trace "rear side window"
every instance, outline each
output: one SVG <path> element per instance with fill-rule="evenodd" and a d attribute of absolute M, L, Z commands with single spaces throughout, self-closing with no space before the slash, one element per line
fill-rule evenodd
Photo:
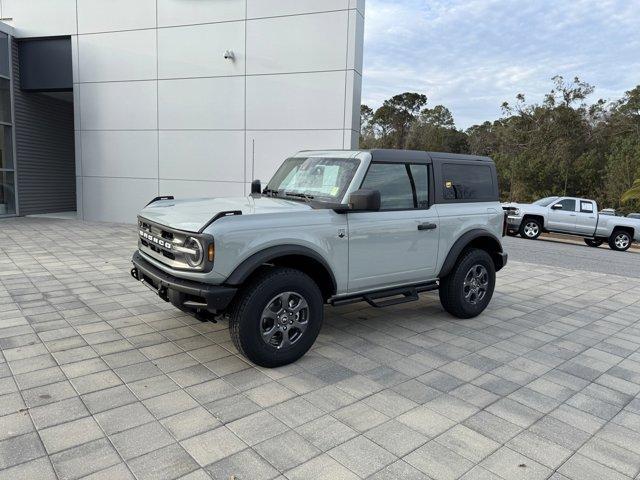
<path fill-rule="evenodd" d="M 594 211 L 593 203 L 589 201 L 581 200 L 580 205 L 581 206 L 580 211 L 583 213 L 593 213 Z"/>
<path fill-rule="evenodd" d="M 495 191 L 493 174 L 490 166 L 486 165 L 458 164 L 446 163 L 442 165 L 443 193 L 444 200 L 477 201 L 487 201 L 498 200 Z"/>

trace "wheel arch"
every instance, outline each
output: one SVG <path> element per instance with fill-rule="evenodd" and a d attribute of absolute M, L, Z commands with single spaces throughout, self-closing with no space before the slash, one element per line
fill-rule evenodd
<path fill-rule="evenodd" d="M 631 240 L 632 241 L 633 241 L 635 233 L 635 229 L 634 228 L 630 226 L 625 226 L 619 225 L 613 227 L 611 235 L 612 236 L 618 231 L 625 231 L 625 232 L 630 234 Z"/>
<path fill-rule="evenodd" d="M 282 266 L 297 269 L 309 275 L 318 285 L 325 301 L 336 293 L 337 285 L 335 277 L 330 266 L 322 256 L 308 247 L 294 244 L 290 245 L 281 245 L 267 248 L 252 255 L 243 261 L 228 277 L 224 284 L 235 286 L 240 286 L 265 267 L 274 266 Z"/>
<path fill-rule="evenodd" d="M 527 219 L 533 219 L 539 222 L 540 225 L 543 231 L 546 229 L 545 221 L 545 217 L 543 215 L 537 214 L 525 214 L 522 219 L 521 225 L 525 225 L 524 224 Z"/>
<path fill-rule="evenodd" d="M 453 245 L 450 249 L 437 277 L 442 278 L 448 275 L 451 271 L 460 255 L 468 248 L 477 248 L 487 251 L 493 260 L 497 272 L 503 267 L 505 260 L 502 245 L 499 239 L 493 233 L 480 229 L 475 229 L 467 232 L 460 237 Z"/>

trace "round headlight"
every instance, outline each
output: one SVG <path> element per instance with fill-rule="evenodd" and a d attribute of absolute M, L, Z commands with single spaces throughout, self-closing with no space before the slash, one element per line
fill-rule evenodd
<path fill-rule="evenodd" d="M 202 246 L 199 240 L 192 237 L 188 237 L 184 243 L 184 247 L 193 251 L 193 253 L 185 253 L 185 257 L 188 264 L 192 267 L 199 267 L 203 261 L 204 255 Z"/>

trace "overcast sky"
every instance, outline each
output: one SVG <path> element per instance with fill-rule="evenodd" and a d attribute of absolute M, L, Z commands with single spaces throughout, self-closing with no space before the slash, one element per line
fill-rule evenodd
<path fill-rule="evenodd" d="M 514 98 L 517 93 L 525 93 L 529 101 L 538 101 L 551 87 L 551 77 L 559 73 L 569 79 L 577 76 L 597 87 L 593 98 L 617 99 L 624 93 L 640 83 L 640 0 L 601 1 L 593 0 L 366 0 L 363 102 L 374 108 L 393 95 L 409 90 L 428 95 L 430 107 L 441 103 L 451 109 L 458 127 L 466 128 L 473 124 L 500 117 L 500 103 Z"/>

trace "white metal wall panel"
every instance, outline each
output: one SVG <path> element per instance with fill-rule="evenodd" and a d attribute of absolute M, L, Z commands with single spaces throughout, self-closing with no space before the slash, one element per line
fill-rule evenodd
<path fill-rule="evenodd" d="M 1 0 L 4 16 L 12 16 L 18 35 L 72 35 L 76 161 L 77 206 L 82 218 L 93 220 L 134 222 L 136 211 L 155 195 L 193 196 L 238 195 L 248 192 L 248 183 L 255 177 L 266 182 L 282 160 L 300 149 L 357 147 L 364 24 L 364 0 L 55 0 Z M 234 61 L 222 58 L 226 50 L 233 52 Z"/>
<path fill-rule="evenodd" d="M 181 78 L 244 75 L 245 71 L 245 21 L 167 28 L 158 29 L 158 70 L 159 78 Z M 234 60 L 230 61 L 224 58 L 225 51 L 231 51 L 234 55 Z"/>
<path fill-rule="evenodd" d="M 77 16 L 78 30 L 79 34 L 155 28 L 156 24 L 156 0 L 77 0 Z M 47 0 L 54 3 L 59 0 Z M 28 2 L 33 0 L 17 0 Z"/>
<path fill-rule="evenodd" d="M 201 24 L 218 22 L 222 22 L 245 19 L 246 5 L 246 0 L 217 0 L 213 1 L 201 0 L 158 0 L 158 26 L 162 27 L 169 26 Z"/>
<path fill-rule="evenodd" d="M 257 74 L 295 72 L 309 72 L 345 69 L 345 47 L 347 43 L 349 15 L 347 10 L 335 12 L 323 13 L 312 15 L 298 15 L 247 21 L 247 74 Z"/>
<path fill-rule="evenodd" d="M 81 35 L 78 38 L 79 65 L 78 70 L 79 82 L 99 82 L 148 80 L 157 78 L 157 60 L 156 29 Z"/>

